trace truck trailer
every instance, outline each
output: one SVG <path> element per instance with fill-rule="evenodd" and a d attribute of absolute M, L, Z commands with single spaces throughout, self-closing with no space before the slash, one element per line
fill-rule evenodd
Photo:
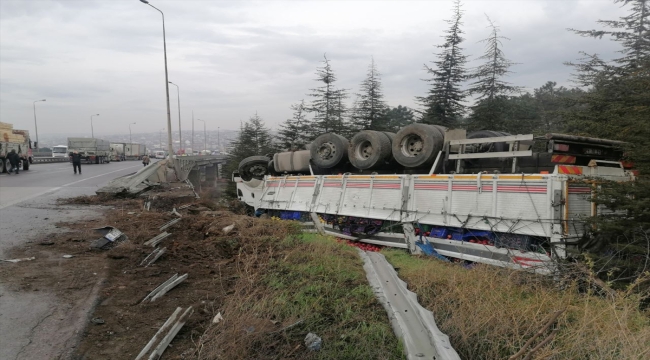
<path fill-rule="evenodd" d="M 111 157 L 111 161 L 124 161 L 125 159 L 124 149 L 126 144 L 124 143 L 111 143 L 110 146 Z"/>
<path fill-rule="evenodd" d="M 345 239 L 379 245 L 406 249 L 413 253 L 424 253 L 444 259 L 456 259 L 513 268 L 524 268 L 546 274 L 553 273 L 555 260 L 569 257 L 577 251 L 577 242 L 589 233 L 589 218 L 610 211 L 591 202 L 592 194 L 602 180 L 633 181 L 635 175 L 621 163 L 623 142 L 550 133 L 544 137 L 489 132 L 481 136 L 420 124 L 406 126 L 396 134 L 365 131 L 363 138 L 350 141 L 333 134 L 317 138 L 308 150 L 278 153 L 272 159 L 258 156 L 245 159 L 233 175 L 239 199 L 258 215 L 266 214 L 284 219 L 299 220 L 321 232 Z M 534 148 L 543 150 L 533 153 Z"/>
<path fill-rule="evenodd" d="M 5 173 L 11 168 L 9 161 L 7 158 L 7 154 L 13 150 L 18 154 L 21 160 L 21 165 L 24 170 L 29 170 L 30 165 L 33 161 L 31 143 L 28 130 L 22 130 L 14 129 L 12 124 L 0 122 L 0 172 Z"/>
<path fill-rule="evenodd" d="M 68 138 L 68 150 L 71 155 L 75 151 L 77 151 L 87 163 L 91 163 L 100 164 L 109 163 L 111 159 L 111 147 L 109 141 L 95 138 Z"/>
<path fill-rule="evenodd" d="M 125 158 L 128 160 L 141 160 L 143 156 L 147 154 L 146 145 L 142 144 L 132 143 L 126 143 L 124 149 Z"/>

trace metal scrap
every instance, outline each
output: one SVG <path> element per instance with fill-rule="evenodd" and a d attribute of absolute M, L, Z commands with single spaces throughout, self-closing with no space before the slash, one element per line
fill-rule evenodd
<path fill-rule="evenodd" d="M 170 343 L 184 325 L 188 318 L 192 315 L 193 311 L 192 307 L 190 305 L 181 315 L 182 308 L 178 307 L 141 351 L 136 358 L 136 360 L 143 359 L 151 349 L 153 347 L 157 344 L 154 350 L 149 355 L 148 359 L 152 360 L 160 358 Z"/>
<path fill-rule="evenodd" d="M 180 218 L 176 218 L 176 219 L 171 220 L 168 222 L 162 225 L 159 230 L 162 231 L 168 228 L 177 223 L 181 220 Z"/>
<path fill-rule="evenodd" d="M 166 249 L 166 247 L 162 248 L 156 248 L 140 263 L 140 267 L 141 266 L 147 267 L 152 264 L 165 253 Z"/>
<path fill-rule="evenodd" d="M 188 274 L 187 273 L 179 277 L 178 274 L 173 275 L 171 278 L 164 282 L 147 295 L 142 301 L 141 303 L 148 301 L 146 300 L 154 301 L 162 296 L 179 284 L 187 278 Z"/>
<path fill-rule="evenodd" d="M 175 207 L 174 209 L 173 207 L 173 209 L 170 213 L 171 215 L 175 215 L 179 217 L 181 217 L 183 216 L 179 213 L 178 212 Z"/>
<path fill-rule="evenodd" d="M 117 228 L 110 226 L 106 226 L 104 227 L 93 229 L 97 232 L 103 235 L 103 237 L 94 241 L 91 247 L 99 249 L 106 249 L 110 247 L 115 243 L 128 240 L 127 236 Z"/>
<path fill-rule="evenodd" d="M 23 261 L 29 261 L 37 259 L 34 257 L 28 257 L 30 258 L 26 258 L 10 259 L 2 259 L 2 261 L 8 262 L 15 263 Z"/>
<path fill-rule="evenodd" d="M 164 232 L 160 234 L 149 240 L 143 244 L 143 245 L 155 247 L 163 240 L 172 234 L 170 233 Z"/>

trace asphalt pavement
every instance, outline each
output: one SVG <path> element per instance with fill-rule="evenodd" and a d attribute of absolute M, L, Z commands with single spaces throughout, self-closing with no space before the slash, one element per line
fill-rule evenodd
<path fill-rule="evenodd" d="M 57 204 L 57 199 L 91 194 L 114 178 L 134 173 L 144 166 L 138 160 L 105 164 L 82 164 L 82 174 L 74 175 L 71 163 L 32 164 L 30 170 L 22 171 L 18 174 L 0 174 L 0 259 L 6 259 L 8 249 L 26 244 L 31 241 L 38 241 L 40 237 L 59 231 L 53 224 L 64 221 L 81 221 L 85 218 L 98 215 L 98 210 L 91 207 L 62 205 Z M 42 291 L 34 293 L 10 291 L 0 278 L 0 359 L 51 359 L 66 358 L 77 334 L 85 322 L 79 314 L 89 311 L 96 294 L 89 293 L 85 302 L 74 308 L 60 300 L 53 294 Z M 15 264 L 0 261 L 0 266 L 15 266 L 21 263 Z M 79 316 L 70 316 L 71 312 Z"/>

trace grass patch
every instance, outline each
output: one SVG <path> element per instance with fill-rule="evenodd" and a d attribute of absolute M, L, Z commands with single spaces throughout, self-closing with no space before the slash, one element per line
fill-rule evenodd
<path fill-rule="evenodd" d="M 385 311 L 377 301 L 366 279 L 361 261 L 355 249 L 315 234 L 291 235 L 280 242 L 274 242 L 241 251 L 237 262 L 239 277 L 234 293 L 226 298 L 221 310 L 225 321 L 209 329 L 200 340 L 198 359 L 272 359 L 285 358 L 310 359 L 403 359 L 401 346 L 392 331 Z M 323 338 L 322 349 L 318 352 L 311 352 L 304 347 L 304 338 L 309 331 Z"/>
<path fill-rule="evenodd" d="M 535 352 L 531 359 L 646 359 L 650 357 L 650 314 L 639 310 L 639 298 L 619 296 L 614 301 L 578 291 L 577 285 L 569 285 L 560 290 L 549 278 L 481 264 L 469 270 L 457 264 L 444 263 L 430 258 L 415 257 L 398 250 L 387 250 L 383 252 L 392 265 L 397 268 L 399 275 L 418 296 L 419 303 L 433 312 L 439 328 L 449 336 L 452 344 L 463 359 L 504 359 L 516 353 L 537 332 L 542 329 L 549 317 L 554 311 L 566 309 L 553 326 L 558 330 L 553 340 Z M 550 334 L 550 330 L 532 344 L 531 349 Z"/>

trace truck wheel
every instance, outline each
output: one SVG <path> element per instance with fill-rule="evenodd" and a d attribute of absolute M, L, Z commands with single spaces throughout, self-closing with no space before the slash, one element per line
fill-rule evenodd
<path fill-rule="evenodd" d="M 333 133 L 326 133 L 318 137 L 311 143 L 310 154 L 312 160 L 318 167 L 325 168 L 332 168 L 347 159 L 349 144 L 348 140 L 341 136 Z"/>
<path fill-rule="evenodd" d="M 265 156 L 253 156 L 243 159 L 239 164 L 238 170 L 241 178 L 245 181 L 249 181 L 253 179 L 253 178 L 262 180 L 264 176 L 268 174 L 268 167 L 270 159 Z"/>
<path fill-rule="evenodd" d="M 506 143 L 500 142 L 502 143 L 497 143 L 475 144 L 476 152 L 499 152 L 508 151 L 509 145 Z M 466 138 L 470 139 L 487 138 L 492 137 L 509 136 L 510 134 L 506 133 L 487 130 L 481 130 L 479 131 L 475 131 L 468 134 Z"/>
<path fill-rule="evenodd" d="M 444 139 L 444 132 L 445 128 L 432 125 L 422 124 L 410 124 L 399 130 L 392 143 L 392 152 L 393 156 L 398 163 L 406 167 L 416 167 L 433 164 L 438 152 L 442 150 Z"/>
<path fill-rule="evenodd" d="M 30 164 L 28 159 L 26 159 L 22 161 L 23 169 L 24 171 L 29 170 Z"/>
<path fill-rule="evenodd" d="M 348 149 L 348 157 L 353 166 L 362 170 L 370 169 L 381 165 L 392 157 L 391 140 L 389 136 L 382 132 L 370 130 L 364 130 L 355 134 L 350 141 L 350 145 Z"/>

